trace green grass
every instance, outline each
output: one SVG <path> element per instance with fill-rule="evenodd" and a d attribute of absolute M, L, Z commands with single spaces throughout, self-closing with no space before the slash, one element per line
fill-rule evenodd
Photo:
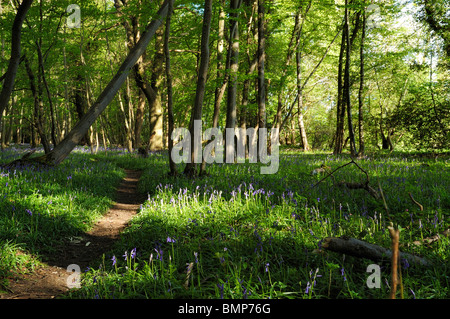
<path fill-rule="evenodd" d="M 88 230 L 112 205 L 115 187 L 124 175 L 123 170 L 106 158 L 101 159 L 97 156 L 87 154 L 85 149 L 79 148 L 70 155 L 67 160 L 57 167 L 42 170 L 25 167 L 21 169 L 0 170 L 0 289 L 7 284 L 5 278 L 32 271 L 36 265 L 57 253 L 58 244 L 71 237 L 76 236 Z M 0 163 L 7 163 L 23 154 L 25 150 L 21 148 L 11 148 L 0 153 Z"/>
<path fill-rule="evenodd" d="M 321 177 L 310 175 L 311 171 L 323 163 L 335 168 L 349 161 L 345 156 L 337 157 L 321 154 L 301 154 L 294 152 L 283 152 L 279 172 L 274 175 L 259 175 L 259 164 L 233 164 L 213 165 L 208 168 L 209 176 L 196 179 L 167 177 L 167 155 L 154 154 L 141 165 L 137 159 L 133 165 L 145 170 L 139 188 L 150 195 L 116 247 L 105 255 L 100 269 L 91 269 L 83 274 L 82 288 L 71 292 L 70 298 L 386 298 L 389 292 L 390 268 L 388 263 L 381 263 L 381 289 L 369 289 L 365 283 L 369 275 L 366 270 L 372 261 L 320 250 L 321 239 L 330 236 L 346 236 L 358 238 L 385 247 L 391 246 L 387 226 L 392 222 L 402 228 L 400 241 L 404 251 L 420 255 L 434 262 L 435 267 L 425 268 L 403 264 L 402 273 L 404 298 L 449 298 L 449 239 L 445 238 L 429 247 L 408 247 L 409 242 L 432 235 L 449 227 L 450 189 L 449 158 L 428 161 L 403 154 L 395 154 L 389 158 L 379 154 L 357 162 L 369 174 L 372 186 L 382 185 L 390 213 L 386 214 L 383 205 L 363 190 L 352 190 L 333 186 L 330 178 L 312 188 Z M 364 181 L 365 175 L 352 164 L 335 173 L 336 181 Z M 422 212 L 409 200 L 408 191 L 426 208 Z M 119 160 L 122 164 L 129 160 L 125 156 Z"/>
<path fill-rule="evenodd" d="M 386 247 L 391 246 L 387 227 L 391 222 L 402 228 L 400 242 L 402 250 L 422 256 L 434 262 L 434 266 L 426 268 L 403 264 L 402 271 L 404 298 L 449 298 L 449 239 L 445 238 L 429 246 L 414 247 L 407 245 L 413 241 L 433 235 L 449 227 L 450 197 L 450 163 L 448 157 L 440 157 L 437 161 L 403 153 L 390 155 L 375 154 L 357 162 L 369 174 L 372 187 L 382 186 L 390 214 L 386 213 L 382 203 L 373 199 L 365 190 L 352 190 L 334 186 L 330 178 L 313 187 L 323 176 L 312 176 L 311 171 L 324 163 L 333 169 L 350 161 L 346 156 L 332 156 L 322 153 L 282 152 L 278 174 L 261 176 L 259 164 L 216 164 L 208 167 L 209 176 L 195 179 L 168 177 L 167 154 L 153 154 L 145 160 L 118 150 L 94 155 L 79 147 L 58 167 L 40 171 L 28 169 L 0 171 L 0 290 L 7 290 L 7 279 L 28 272 L 58 252 L 57 245 L 88 230 L 112 205 L 115 187 L 124 176 L 124 167 L 144 170 L 139 186 L 141 192 L 148 194 L 148 199 L 114 248 L 104 254 L 100 268 L 82 269 L 82 287 L 73 290 L 64 298 L 376 298 L 386 298 L 389 292 L 390 276 L 390 263 L 381 263 L 381 288 L 368 289 L 366 282 L 370 274 L 366 270 L 373 261 L 320 250 L 321 241 L 328 236 L 348 236 Z M 353 164 L 334 173 L 337 181 L 364 181 L 365 175 Z M 20 156 L 25 150 L 12 148 L 0 153 L 0 163 L 6 163 Z M 423 212 L 409 200 L 409 192 L 424 206 Z"/>

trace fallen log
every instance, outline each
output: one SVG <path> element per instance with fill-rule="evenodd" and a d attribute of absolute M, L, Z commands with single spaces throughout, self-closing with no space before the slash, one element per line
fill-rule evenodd
<path fill-rule="evenodd" d="M 327 250 L 345 254 L 361 258 L 366 258 L 376 262 L 383 261 L 390 262 L 392 257 L 392 250 L 354 238 L 344 237 L 326 237 L 322 243 L 322 248 Z M 430 266 L 432 263 L 423 258 L 403 252 L 399 252 L 401 259 L 406 259 L 410 265 Z"/>

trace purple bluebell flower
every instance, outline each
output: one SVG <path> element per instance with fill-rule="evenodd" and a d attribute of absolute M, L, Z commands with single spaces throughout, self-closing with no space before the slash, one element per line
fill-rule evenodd
<path fill-rule="evenodd" d="M 195 252 L 194 251 L 195 263 L 198 263 L 198 254 L 199 253 Z"/>
<path fill-rule="evenodd" d="M 342 267 L 341 272 L 341 276 L 343 276 L 345 282 L 346 280 L 345 271 L 344 267 Z"/>
<path fill-rule="evenodd" d="M 308 280 L 307 285 L 305 290 L 305 294 L 309 294 L 311 286 L 310 282 Z"/>
<path fill-rule="evenodd" d="M 224 283 L 222 284 L 217 284 L 218 290 L 219 288 L 220 295 L 220 299 L 223 299 L 224 295 Z"/>

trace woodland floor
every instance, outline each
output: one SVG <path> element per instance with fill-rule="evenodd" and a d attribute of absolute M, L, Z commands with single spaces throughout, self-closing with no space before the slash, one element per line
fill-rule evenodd
<path fill-rule="evenodd" d="M 66 268 L 73 263 L 79 265 L 82 272 L 89 266 L 94 267 L 99 266 L 91 264 L 111 248 L 114 242 L 119 239 L 121 233 L 126 227 L 129 221 L 137 212 L 140 206 L 144 202 L 145 196 L 137 192 L 137 185 L 142 172 L 134 170 L 126 170 L 126 176 L 119 185 L 116 192 L 115 205 L 95 225 L 92 230 L 74 239 L 65 241 L 57 249 L 58 253 L 54 254 L 54 257 L 45 261 L 45 266 L 37 269 L 32 273 L 16 278 L 11 279 L 8 287 L 9 293 L 5 294 L 0 294 L 0 299 L 53 299 L 63 294 L 68 291 L 67 279 L 70 274 Z"/>

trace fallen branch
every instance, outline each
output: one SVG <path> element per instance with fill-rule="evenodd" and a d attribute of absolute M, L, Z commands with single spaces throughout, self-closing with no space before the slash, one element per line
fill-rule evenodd
<path fill-rule="evenodd" d="M 392 251 L 383 247 L 353 238 L 345 237 L 328 237 L 323 240 L 322 247 L 324 249 L 361 258 L 366 258 L 376 262 L 381 261 L 390 261 L 392 257 Z M 401 259 L 406 259 L 410 265 L 416 264 L 423 266 L 430 266 L 431 262 L 427 261 L 426 259 L 403 252 L 399 252 Z"/>
<path fill-rule="evenodd" d="M 366 175 L 366 181 L 361 183 L 354 183 L 342 181 L 336 184 L 338 186 L 345 186 L 350 189 L 363 189 L 369 192 L 369 194 L 377 200 L 379 200 L 380 196 L 378 192 L 373 188 L 369 185 L 369 176 L 367 172 L 363 169 L 352 159 L 350 162 L 343 165 L 337 168 L 332 171 L 318 182 L 314 185 L 311 187 L 314 187 L 319 184 L 326 179 L 331 176 L 333 178 L 333 182 L 334 182 L 334 178 L 333 173 L 340 169 L 344 168 L 348 165 L 353 164 Z"/>

